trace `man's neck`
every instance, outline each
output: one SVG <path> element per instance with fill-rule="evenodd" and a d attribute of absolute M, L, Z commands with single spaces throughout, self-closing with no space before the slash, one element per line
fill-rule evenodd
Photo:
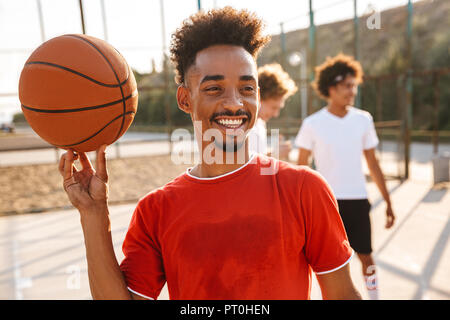
<path fill-rule="evenodd" d="M 259 113 L 258 115 L 258 119 L 260 119 L 264 121 L 265 122 L 266 122 L 270 119 L 266 119 L 263 114 Z"/>
<path fill-rule="evenodd" d="M 343 117 L 347 114 L 350 107 L 349 105 L 343 104 L 339 104 L 331 100 L 329 102 L 328 101 L 327 110 L 334 115 L 338 116 L 339 117 Z"/>
<path fill-rule="evenodd" d="M 247 163 L 250 159 L 247 141 L 243 147 L 245 149 L 241 151 L 245 154 L 239 154 L 240 152 L 233 152 L 233 155 L 228 154 L 228 160 L 227 157 L 227 152 L 223 152 L 223 157 L 220 159 L 223 161 L 213 161 L 212 163 L 208 163 L 211 161 L 205 161 L 205 159 L 200 163 L 196 165 L 191 169 L 190 174 L 197 177 L 202 178 L 208 178 L 220 176 L 238 169 Z M 204 150 L 202 150 L 202 154 L 205 154 Z"/>

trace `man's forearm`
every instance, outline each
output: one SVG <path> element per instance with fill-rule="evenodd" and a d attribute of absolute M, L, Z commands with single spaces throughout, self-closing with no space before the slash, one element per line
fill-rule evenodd
<path fill-rule="evenodd" d="M 329 294 L 323 291 L 322 292 L 322 299 L 325 300 L 362 300 L 362 298 L 359 292 L 356 288 L 353 287 L 348 290 L 344 292 L 339 292 L 335 294 Z"/>
<path fill-rule="evenodd" d="M 311 153 L 309 150 L 307 150 L 300 148 L 299 151 L 298 156 L 297 165 L 302 165 L 309 166 L 309 160 Z"/>
<path fill-rule="evenodd" d="M 85 243 L 87 260 L 89 281 L 91 292 L 93 299 L 132 299 L 126 286 L 126 282 L 120 269 L 114 251 L 111 234 L 108 208 L 106 207 L 93 212 L 87 212 L 81 213 L 81 222 L 83 230 Z"/>
<path fill-rule="evenodd" d="M 369 165 L 369 168 L 370 174 L 372 178 L 377 186 L 384 199 L 389 206 L 391 205 L 390 196 L 386 186 L 385 180 L 381 169 L 378 163 Z"/>
<path fill-rule="evenodd" d="M 322 296 L 323 300 L 361 300 L 361 295 L 355 287 L 352 280 L 350 272 L 350 267 L 348 264 L 343 267 L 337 270 L 330 273 L 325 274 L 317 275 L 317 279 L 321 288 Z"/>

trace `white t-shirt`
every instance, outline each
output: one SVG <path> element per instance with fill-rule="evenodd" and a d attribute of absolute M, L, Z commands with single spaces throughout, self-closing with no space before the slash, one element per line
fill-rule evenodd
<path fill-rule="evenodd" d="M 315 162 L 316 168 L 324 177 L 330 185 L 337 199 L 363 199 L 367 198 L 367 193 L 362 165 L 363 150 L 373 149 L 377 146 L 379 141 L 375 129 L 372 116 L 368 112 L 352 107 L 349 108 L 347 114 L 342 118 L 332 114 L 325 107 L 304 120 L 295 140 L 295 146 L 303 148 L 311 151 Z"/>
<path fill-rule="evenodd" d="M 250 131 L 248 135 L 249 150 L 250 154 L 254 153 L 258 153 L 266 155 L 267 153 L 267 133 L 266 122 L 260 118 L 257 118 L 256 122 L 254 126 Z"/>

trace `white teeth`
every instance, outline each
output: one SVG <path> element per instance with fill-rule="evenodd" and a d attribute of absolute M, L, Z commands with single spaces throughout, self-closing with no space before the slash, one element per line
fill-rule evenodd
<path fill-rule="evenodd" d="M 218 123 L 225 126 L 240 126 L 242 124 L 243 120 L 244 119 L 238 119 L 234 120 L 230 119 L 221 119 L 217 121 L 219 122 Z"/>

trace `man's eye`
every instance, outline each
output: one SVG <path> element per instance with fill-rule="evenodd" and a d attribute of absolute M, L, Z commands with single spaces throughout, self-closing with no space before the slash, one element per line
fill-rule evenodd
<path fill-rule="evenodd" d="M 246 91 L 254 91 L 254 88 L 251 86 L 245 86 L 244 89 Z"/>
<path fill-rule="evenodd" d="M 206 91 L 209 92 L 212 92 L 220 90 L 220 88 L 216 86 L 210 86 L 212 87 L 208 87 L 204 90 Z"/>

